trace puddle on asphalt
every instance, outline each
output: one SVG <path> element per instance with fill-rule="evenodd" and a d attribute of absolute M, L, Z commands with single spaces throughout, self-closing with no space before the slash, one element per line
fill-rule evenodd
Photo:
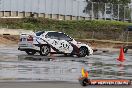
<path fill-rule="evenodd" d="M 3 58 L 4 56 L 9 59 L 7 60 L 1 60 L 0 65 L 0 81 L 67 81 L 78 82 L 78 79 L 81 75 L 81 68 L 84 67 L 89 73 L 89 78 L 92 79 L 132 79 L 132 53 L 125 54 L 125 58 L 126 58 L 125 62 L 121 63 L 118 60 L 117 62 L 118 54 L 120 53 L 102 53 L 98 54 L 83 58 L 71 57 L 57 56 L 53 57 L 44 57 L 36 55 L 34 56 L 30 56 L 22 54 L 21 53 L 21 52 L 16 51 L 12 48 L 11 48 L 7 50 L 7 48 L 4 48 L 2 52 L 0 49 L 0 57 Z M 11 59 L 14 58 L 15 58 L 15 60 Z M 5 52 L 10 51 L 7 53 Z"/>
<path fill-rule="evenodd" d="M 41 56 L 29 56 L 19 57 L 19 61 L 6 61 L 0 62 L 0 78 L 1 82 L 2 80 L 6 81 L 13 80 L 24 81 L 22 80 L 29 81 L 68 81 L 77 82 L 79 77 L 81 74 L 81 68 L 83 67 L 88 70 L 89 74 L 89 78 L 94 79 L 132 79 L 132 64 L 131 56 L 128 56 L 127 60 L 123 63 L 116 61 L 116 58 L 111 58 L 107 59 L 106 56 L 110 56 L 108 55 L 104 54 L 97 58 L 94 56 L 89 57 L 89 59 L 83 58 L 75 58 L 67 59 L 68 57 L 64 58 L 66 57 L 45 58 L 38 58 Z M 104 57 L 106 58 L 103 58 Z"/>
<path fill-rule="evenodd" d="M 76 81 L 78 78 L 80 74 L 80 71 L 82 66 L 75 62 L 71 63 L 70 64 L 67 60 L 67 62 L 49 61 L 40 61 L 36 62 L 32 61 L 16 61 L 18 62 L 14 61 L 16 62 L 0 62 L 0 76 L 1 80 L 6 80 L 10 79 L 17 80 L 26 80 L 35 81 L 33 80 L 42 81 Z"/>

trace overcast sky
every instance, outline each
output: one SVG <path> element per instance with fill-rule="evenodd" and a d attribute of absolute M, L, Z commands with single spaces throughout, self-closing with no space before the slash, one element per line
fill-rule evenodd
<path fill-rule="evenodd" d="M 50 13 L 56 14 L 60 13 L 58 14 L 74 15 L 76 16 L 77 15 L 83 16 L 87 15 L 83 13 L 84 7 L 85 7 L 87 3 L 86 4 L 85 0 L 1 0 L 0 6 L 0 10 L 8 11 L 12 10 L 10 11 L 25 11 L 30 12 L 30 11 L 34 12 L 38 12 L 43 13 L 41 12 L 52 14 Z"/>

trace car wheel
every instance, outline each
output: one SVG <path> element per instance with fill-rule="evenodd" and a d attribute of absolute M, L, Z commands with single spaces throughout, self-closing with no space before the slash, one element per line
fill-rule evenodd
<path fill-rule="evenodd" d="M 28 51 L 24 51 L 29 55 L 33 55 L 37 52 L 33 50 L 32 51 L 30 50 L 26 50 Z"/>
<path fill-rule="evenodd" d="M 40 55 L 45 56 L 47 56 L 50 52 L 50 47 L 48 45 L 44 45 L 40 47 Z"/>
<path fill-rule="evenodd" d="M 76 55 L 79 57 L 85 57 L 86 55 L 90 55 L 86 52 L 88 52 L 88 49 L 86 47 L 82 47 L 79 49 L 79 53 Z"/>
<path fill-rule="evenodd" d="M 124 47 L 124 53 L 127 53 L 128 49 L 127 47 Z"/>

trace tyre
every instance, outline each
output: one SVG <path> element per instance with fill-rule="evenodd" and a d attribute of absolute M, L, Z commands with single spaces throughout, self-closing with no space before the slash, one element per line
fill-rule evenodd
<path fill-rule="evenodd" d="M 25 52 L 29 55 L 34 55 L 36 52 L 37 51 L 31 50 L 26 50 Z"/>
<path fill-rule="evenodd" d="M 40 47 L 40 55 L 45 56 L 47 56 L 50 52 L 50 47 L 48 45 L 44 45 Z"/>
<path fill-rule="evenodd" d="M 81 47 L 79 50 L 79 52 L 77 56 L 80 57 L 85 57 L 86 55 L 90 55 L 88 53 L 88 49 L 85 47 Z"/>
<path fill-rule="evenodd" d="M 128 49 L 127 47 L 124 47 L 124 53 L 127 53 Z"/>

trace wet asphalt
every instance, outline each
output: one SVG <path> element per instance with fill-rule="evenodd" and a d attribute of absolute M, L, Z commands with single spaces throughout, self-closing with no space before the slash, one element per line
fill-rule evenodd
<path fill-rule="evenodd" d="M 51 88 L 82 88 L 82 86 L 78 83 L 78 79 L 81 75 L 81 68 L 84 67 L 89 73 L 89 78 L 94 79 L 132 79 L 132 52 L 130 51 L 126 54 L 125 55 L 125 60 L 124 62 L 120 62 L 116 59 L 119 57 L 119 51 L 117 48 L 116 50 L 110 49 L 106 49 L 107 52 L 102 52 L 105 51 L 101 49 L 90 56 L 79 58 L 75 56 L 71 57 L 66 57 L 63 55 L 57 55 L 41 56 L 37 54 L 33 56 L 26 55 L 25 52 L 18 51 L 17 49 L 17 45 L 12 46 L 8 46 L 2 45 L 4 46 L 0 46 L 0 84 L 1 88 Z M 111 86 L 88 86 L 91 88 L 111 88 Z M 131 86 L 112 86 L 112 88 L 114 87 L 118 88 L 132 88 Z M 25 82 L 29 81 L 28 82 L 28 83 Z M 34 82 L 31 81 L 36 81 Z M 60 81 L 58 82 L 55 81 Z"/>
<path fill-rule="evenodd" d="M 120 85 L 122 86 L 116 85 L 89 85 L 85 87 L 81 86 L 80 84 L 74 83 L 60 82 L 24 82 L 18 83 L 14 82 L 16 83 L 0 83 L 0 88 L 132 88 L 132 86 L 130 85 Z"/>

